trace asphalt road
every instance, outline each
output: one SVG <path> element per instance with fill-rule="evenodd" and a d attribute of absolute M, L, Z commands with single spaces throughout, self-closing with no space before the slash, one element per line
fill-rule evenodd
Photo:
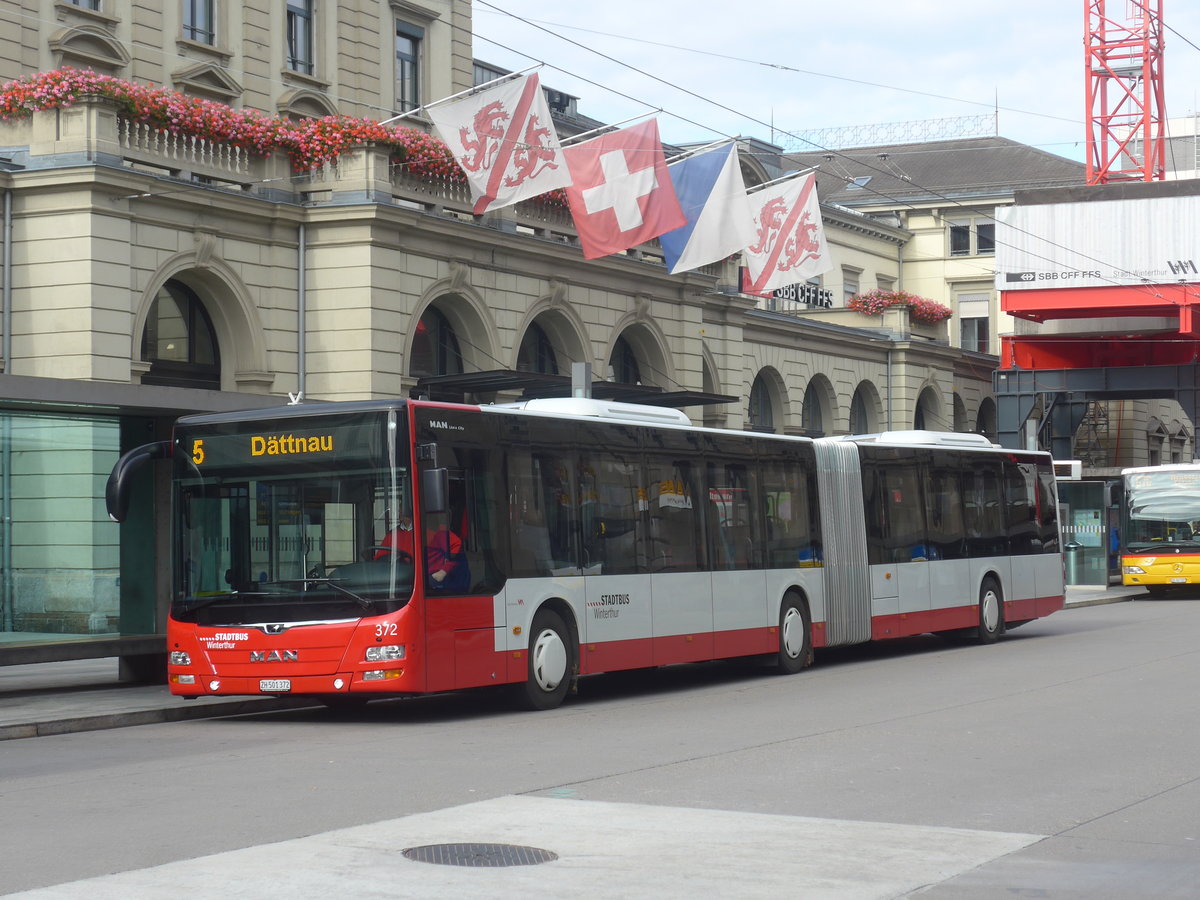
<path fill-rule="evenodd" d="M 592 678 L 564 708 L 546 713 L 514 713 L 498 694 L 480 693 L 376 704 L 350 716 L 313 709 L 27 739 L 0 746 L 0 891 L 52 897 L 294 896 L 685 897 L 716 890 L 723 896 L 1006 898 L 1196 897 L 1200 878 L 1200 724 L 1193 693 L 1200 670 L 1200 600 L 1169 599 L 1070 609 L 1015 631 L 995 646 L 947 645 L 931 637 L 819 653 L 816 666 L 795 677 L 739 665 L 715 664 Z M 536 866 L 471 870 L 409 861 L 399 851 L 422 844 L 487 841 L 547 849 L 560 860 Z"/>

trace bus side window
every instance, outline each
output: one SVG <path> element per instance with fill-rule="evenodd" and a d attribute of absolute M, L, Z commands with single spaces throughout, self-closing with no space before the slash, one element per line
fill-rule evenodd
<path fill-rule="evenodd" d="M 1043 553 L 1059 553 L 1057 494 L 1057 488 L 1052 468 L 1040 465 L 1037 476 L 1038 504 L 1038 537 Z M 1185 527 L 1185 532 L 1191 529 Z"/>
<path fill-rule="evenodd" d="M 577 542 L 578 528 L 576 518 L 576 510 L 571 501 L 573 493 L 569 475 L 571 468 L 565 457 L 548 454 L 538 454 L 535 458 L 538 464 L 537 473 L 542 507 L 545 517 L 550 556 L 549 562 L 552 573 L 561 575 L 565 569 L 578 574 L 579 565 Z"/>
<path fill-rule="evenodd" d="M 555 455 L 515 449 L 508 456 L 509 522 L 512 538 L 512 557 L 510 574 L 517 577 L 578 574 L 578 565 L 575 547 L 575 521 L 566 461 Z"/>
<path fill-rule="evenodd" d="M 930 559 L 959 559 L 967 557 L 963 511 L 963 500 L 959 472 L 960 467 L 955 460 L 944 466 L 934 464 L 928 471 L 926 498 L 926 511 Z"/>
<path fill-rule="evenodd" d="M 508 497 L 509 525 L 511 537 L 511 556 L 509 574 L 515 577 L 529 577 L 549 574 L 550 564 L 549 535 L 541 488 L 540 461 L 524 448 L 512 450 L 508 455 Z"/>
<path fill-rule="evenodd" d="M 585 555 L 584 564 L 592 574 L 630 574 L 638 572 L 644 561 L 640 538 L 641 507 L 645 504 L 644 492 L 640 485 L 640 468 L 635 461 L 600 452 L 581 454 L 579 473 L 580 504 Z"/>
<path fill-rule="evenodd" d="M 794 567 L 799 564 L 813 566 L 819 559 L 812 545 L 811 528 L 812 515 L 809 508 L 808 478 L 801 459 L 764 459 L 762 467 L 766 529 L 765 535 L 766 565 L 772 568 Z"/>
<path fill-rule="evenodd" d="M 897 451 L 890 458 L 880 457 L 877 473 L 879 494 L 878 501 L 884 514 L 882 522 L 881 547 L 885 557 L 884 562 L 895 563 L 926 560 L 930 558 L 924 513 L 923 492 L 915 455 L 907 451 Z"/>
<path fill-rule="evenodd" d="M 864 456 L 862 460 L 862 486 L 863 486 L 868 564 L 881 564 L 891 562 L 891 555 L 886 542 L 886 536 L 889 530 L 888 515 L 889 507 L 884 498 L 883 477 L 876 459 Z"/>
<path fill-rule="evenodd" d="M 1036 501 L 1034 475 L 1025 471 L 1026 467 L 1022 463 L 1005 468 L 1005 491 L 1006 523 L 1010 541 L 1010 552 L 1014 555 L 1025 555 L 1037 552 L 1036 544 L 1037 540 Z"/>
<path fill-rule="evenodd" d="M 697 571 L 702 559 L 700 518 L 696 500 L 698 495 L 694 466 L 688 461 L 662 456 L 651 456 L 648 461 L 649 567 L 650 572 L 671 571 Z"/>
<path fill-rule="evenodd" d="M 708 463 L 708 531 L 710 538 L 710 556 L 716 569 L 738 570 L 752 568 L 757 557 L 752 526 L 755 511 L 752 506 L 750 483 L 746 466 L 736 463 Z"/>
<path fill-rule="evenodd" d="M 1009 551 L 1003 512 L 1003 497 L 998 464 L 976 463 L 975 469 L 963 472 L 965 530 L 967 537 L 967 551 L 969 557 L 978 558 L 1006 555 Z"/>
<path fill-rule="evenodd" d="M 464 447 L 465 439 L 443 460 L 449 471 L 448 509 L 444 512 L 422 514 L 424 537 L 436 536 L 436 542 L 429 546 L 426 563 L 435 562 L 440 551 L 455 558 L 450 574 L 438 584 L 440 592 L 487 593 L 500 589 L 507 569 L 508 523 L 505 514 L 507 496 L 505 487 L 504 454 L 495 452 L 493 448 Z"/>

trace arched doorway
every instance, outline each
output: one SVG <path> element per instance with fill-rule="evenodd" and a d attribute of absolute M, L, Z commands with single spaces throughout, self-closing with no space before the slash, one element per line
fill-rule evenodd
<path fill-rule="evenodd" d="M 416 378 L 460 374 L 464 372 L 463 359 L 458 339 L 453 327 L 444 313 L 435 306 L 429 306 L 419 319 L 414 333 L 408 374 Z"/>
<path fill-rule="evenodd" d="M 816 375 L 810 381 L 804 394 L 801 422 L 803 433 L 811 437 L 819 437 L 833 432 L 834 420 L 832 399 L 833 395 L 832 384 L 822 375 Z"/>
<path fill-rule="evenodd" d="M 773 380 L 765 370 L 756 375 L 750 391 L 747 421 L 751 430 L 770 433 L 776 432 L 776 419 L 779 402 L 778 393 Z"/>
<path fill-rule="evenodd" d="M 913 428 L 917 430 L 943 430 L 941 426 L 942 418 L 939 411 L 936 392 L 930 387 L 926 387 L 919 395 L 914 411 Z"/>
<path fill-rule="evenodd" d="M 715 366 L 706 348 L 702 363 L 702 391 L 711 394 L 719 393 Z M 725 422 L 723 410 L 717 405 L 707 405 L 702 408 L 702 424 L 706 427 L 722 427 Z"/>
<path fill-rule="evenodd" d="M 994 443 L 997 441 L 997 428 L 996 405 L 993 398 L 987 397 L 981 401 L 976 418 L 975 432 L 984 436 Z"/>
<path fill-rule="evenodd" d="M 957 433 L 964 433 L 970 431 L 967 413 L 965 404 L 961 396 L 956 392 L 953 396 L 953 431 Z"/>
<path fill-rule="evenodd" d="M 858 385 L 852 398 L 849 413 L 849 430 L 851 434 L 870 434 L 881 430 L 879 423 L 879 409 L 880 405 L 879 396 L 873 384 L 865 380 Z"/>
<path fill-rule="evenodd" d="M 608 369 L 608 381 L 624 384 L 642 384 L 641 368 L 636 351 L 627 338 L 623 335 L 616 339 L 610 359 Z"/>
<path fill-rule="evenodd" d="M 140 378 L 143 384 L 219 390 L 221 385 L 220 352 L 212 320 L 197 294 L 181 280 L 169 279 L 157 292 L 147 316 L 141 339 L 141 360 L 149 364 L 149 370 Z"/>
<path fill-rule="evenodd" d="M 518 351 L 516 365 L 517 371 L 555 375 L 559 374 L 557 355 L 552 340 L 538 322 L 533 322 L 526 331 Z"/>

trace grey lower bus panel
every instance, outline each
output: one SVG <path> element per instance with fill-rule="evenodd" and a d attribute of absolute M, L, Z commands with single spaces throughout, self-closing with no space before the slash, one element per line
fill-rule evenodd
<path fill-rule="evenodd" d="M 829 647 L 869 641 L 872 637 L 870 576 L 865 543 L 865 515 L 857 445 L 849 441 L 817 440 L 815 444 L 821 519 L 826 617 L 826 642 Z"/>

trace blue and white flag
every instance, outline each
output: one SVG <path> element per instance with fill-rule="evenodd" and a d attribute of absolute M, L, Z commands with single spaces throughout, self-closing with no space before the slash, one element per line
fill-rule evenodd
<path fill-rule="evenodd" d="M 754 240 L 755 232 L 751 207 L 746 195 L 735 143 L 731 142 L 724 147 L 700 153 L 668 166 L 668 172 L 687 221 L 685 225 L 659 237 L 670 274 L 689 270 L 723 259 L 745 248 Z"/>

